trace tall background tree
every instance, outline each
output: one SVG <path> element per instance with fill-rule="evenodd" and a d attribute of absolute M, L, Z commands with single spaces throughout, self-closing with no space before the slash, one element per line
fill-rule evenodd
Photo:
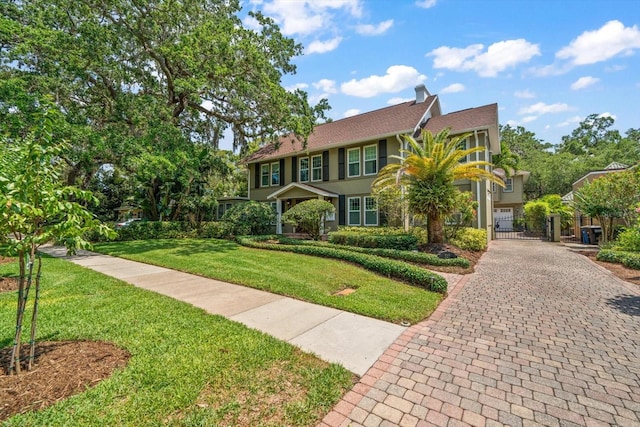
<path fill-rule="evenodd" d="M 274 22 L 258 13 L 251 13 L 259 29 L 245 28 L 239 17 L 240 5 L 237 0 L 160 0 L 141 2 L 130 0 L 10 0 L 0 3 L 0 118 L 8 123 L 26 123 L 44 97 L 49 96 L 66 119 L 55 136 L 69 140 L 72 149 L 64 157 L 66 182 L 88 189 L 104 169 L 117 168 L 120 177 L 134 181 L 150 218 L 176 218 L 191 214 L 192 199 L 220 172 L 217 149 L 225 131 L 233 135 L 233 146 L 242 152 L 253 141 L 272 141 L 283 135 L 293 134 L 304 139 L 328 107 L 325 99 L 312 108 L 304 91 L 287 92 L 281 85 L 281 76 L 296 72 L 291 59 L 302 52 L 301 46 L 283 35 Z"/>

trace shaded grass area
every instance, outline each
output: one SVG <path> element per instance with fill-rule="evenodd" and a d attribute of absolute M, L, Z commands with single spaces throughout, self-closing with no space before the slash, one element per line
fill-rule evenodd
<path fill-rule="evenodd" d="M 42 293 L 39 315 L 38 340 L 98 340 L 112 342 L 127 350 L 132 355 L 127 367 L 85 392 L 72 397 L 44 410 L 15 416 L 6 421 L 6 425 L 62 425 L 66 426 L 107 425 L 179 425 L 183 426 L 220 425 L 315 425 L 353 383 L 353 375 L 337 365 L 331 365 L 276 339 L 173 299 L 140 289 L 62 260 L 48 258 L 43 261 Z M 15 327 L 16 292 L 0 292 L 0 347 L 11 346 Z M 0 264 L 0 276 L 17 276 L 17 263 Z"/>
<path fill-rule="evenodd" d="M 411 286 L 380 276 L 348 263 L 311 256 L 242 247 L 234 242 L 212 239 L 185 239 L 181 240 L 155 240 L 105 243 L 95 246 L 96 251 L 137 261 L 158 265 L 267 291 L 384 320 L 398 323 L 404 321 L 415 323 L 427 317 L 434 311 L 443 295 Z M 354 293 L 347 296 L 339 296 L 334 294 L 346 288 L 356 289 Z"/>

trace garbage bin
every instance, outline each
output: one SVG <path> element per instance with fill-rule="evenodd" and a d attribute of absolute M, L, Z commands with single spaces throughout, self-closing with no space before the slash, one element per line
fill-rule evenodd
<path fill-rule="evenodd" d="M 586 229 L 582 229 L 581 231 L 582 237 L 582 243 L 585 244 L 590 244 L 589 238 L 589 234 L 587 230 Z"/>

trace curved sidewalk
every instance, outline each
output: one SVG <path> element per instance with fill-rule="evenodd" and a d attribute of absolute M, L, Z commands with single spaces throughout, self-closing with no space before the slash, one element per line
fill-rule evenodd
<path fill-rule="evenodd" d="M 640 288 L 620 280 L 604 269 L 564 246 L 546 241 L 493 241 L 472 275 L 466 276 L 429 319 L 407 329 L 322 422 L 322 426 L 499 426 L 640 426 Z"/>
<path fill-rule="evenodd" d="M 364 375 L 386 350 L 407 328 L 387 322 L 250 288 L 173 270 L 86 251 L 79 251 L 78 255 L 67 257 L 63 247 L 44 247 L 42 251 L 140 287 L 189 303 L 210 313 L 220 315 L 288 342 L 327 361 L 337 363 L 360 376 Z M 459 281 L 459 276 L 448 275 L 447 280 Z"/>

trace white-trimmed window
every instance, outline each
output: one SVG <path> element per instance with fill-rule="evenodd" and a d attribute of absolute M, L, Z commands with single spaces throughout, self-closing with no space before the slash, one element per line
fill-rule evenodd
<path fill-rule="evenodd" d="M 355 177 L 360 176 L 360 148 L 355 148 L 347 150 L 348 166 L 348 177 Z"/>
<path fill-rule="evenodd" d="M 321 181 L 322 179 L 322 155 L 315 155 L 311 157 L 311 167 L 312 171 L 311 180 L 314 181 Z"/>
<path fill-rule="evenodd" d="M 363 147 L 364 167 L 364 175 L 374 175 L 378 173 L 377 166 L 377 145 L 371 145 Z"/>
<path fill-rule="evenodd" d="M 271 186 L 278 186 L 280 183 L 280 167 L 279 162 L 274 162 L 276 163 L 271 163 Z"/>
<path fill-rule="evenodd" d="M 270 168 L 269 164 L 262 164 L 261 167 L 261 187 L 268 187 L 270 182 L 269 173 Z"/>
<path fill-rule="evenodd" d="M 378 226 L 378 214 L 377 201 L 375 197 L 367 196 L 364 199 L 364 226 Z"/>
<path fill-rule="evenodd" d="M 348 225 L 357 226 L 361 225 L 361 201 L 360 197 L 349 197 L 347 202 L 348 204 Z"/>
<path fill-rule="evenodd" d="M 330 222 L 336 221 L 335 220 L 336 216 L 335 211 L 334 212 L 328 213 L 326 214 L 325 221 Z"/>
<path fill-rule="evenodd" d="M 503 192 L 513 192 L 513 179 L 511 178 L 507 178 L 505 181 L 505 186 L 503 190 Z"/>
<path fill-rule="evenodd" d="M 299 161 L 299 181 L 302 182 L 308 182 L 309 180 L 309 159 L 310 158 L 306 157 L 304 158 L 300 158 Z"/>
<path fill-rule="evenodd" d="M 467 150 L 469 147 L 468 142 L 468 138 L 462 139 L 464 140 L 459 141 L 458 147 L 456 147 L 460 150 Z M 469 161 L 468 156 L 464 156 L 458 161 L 462 163 Z"/>

